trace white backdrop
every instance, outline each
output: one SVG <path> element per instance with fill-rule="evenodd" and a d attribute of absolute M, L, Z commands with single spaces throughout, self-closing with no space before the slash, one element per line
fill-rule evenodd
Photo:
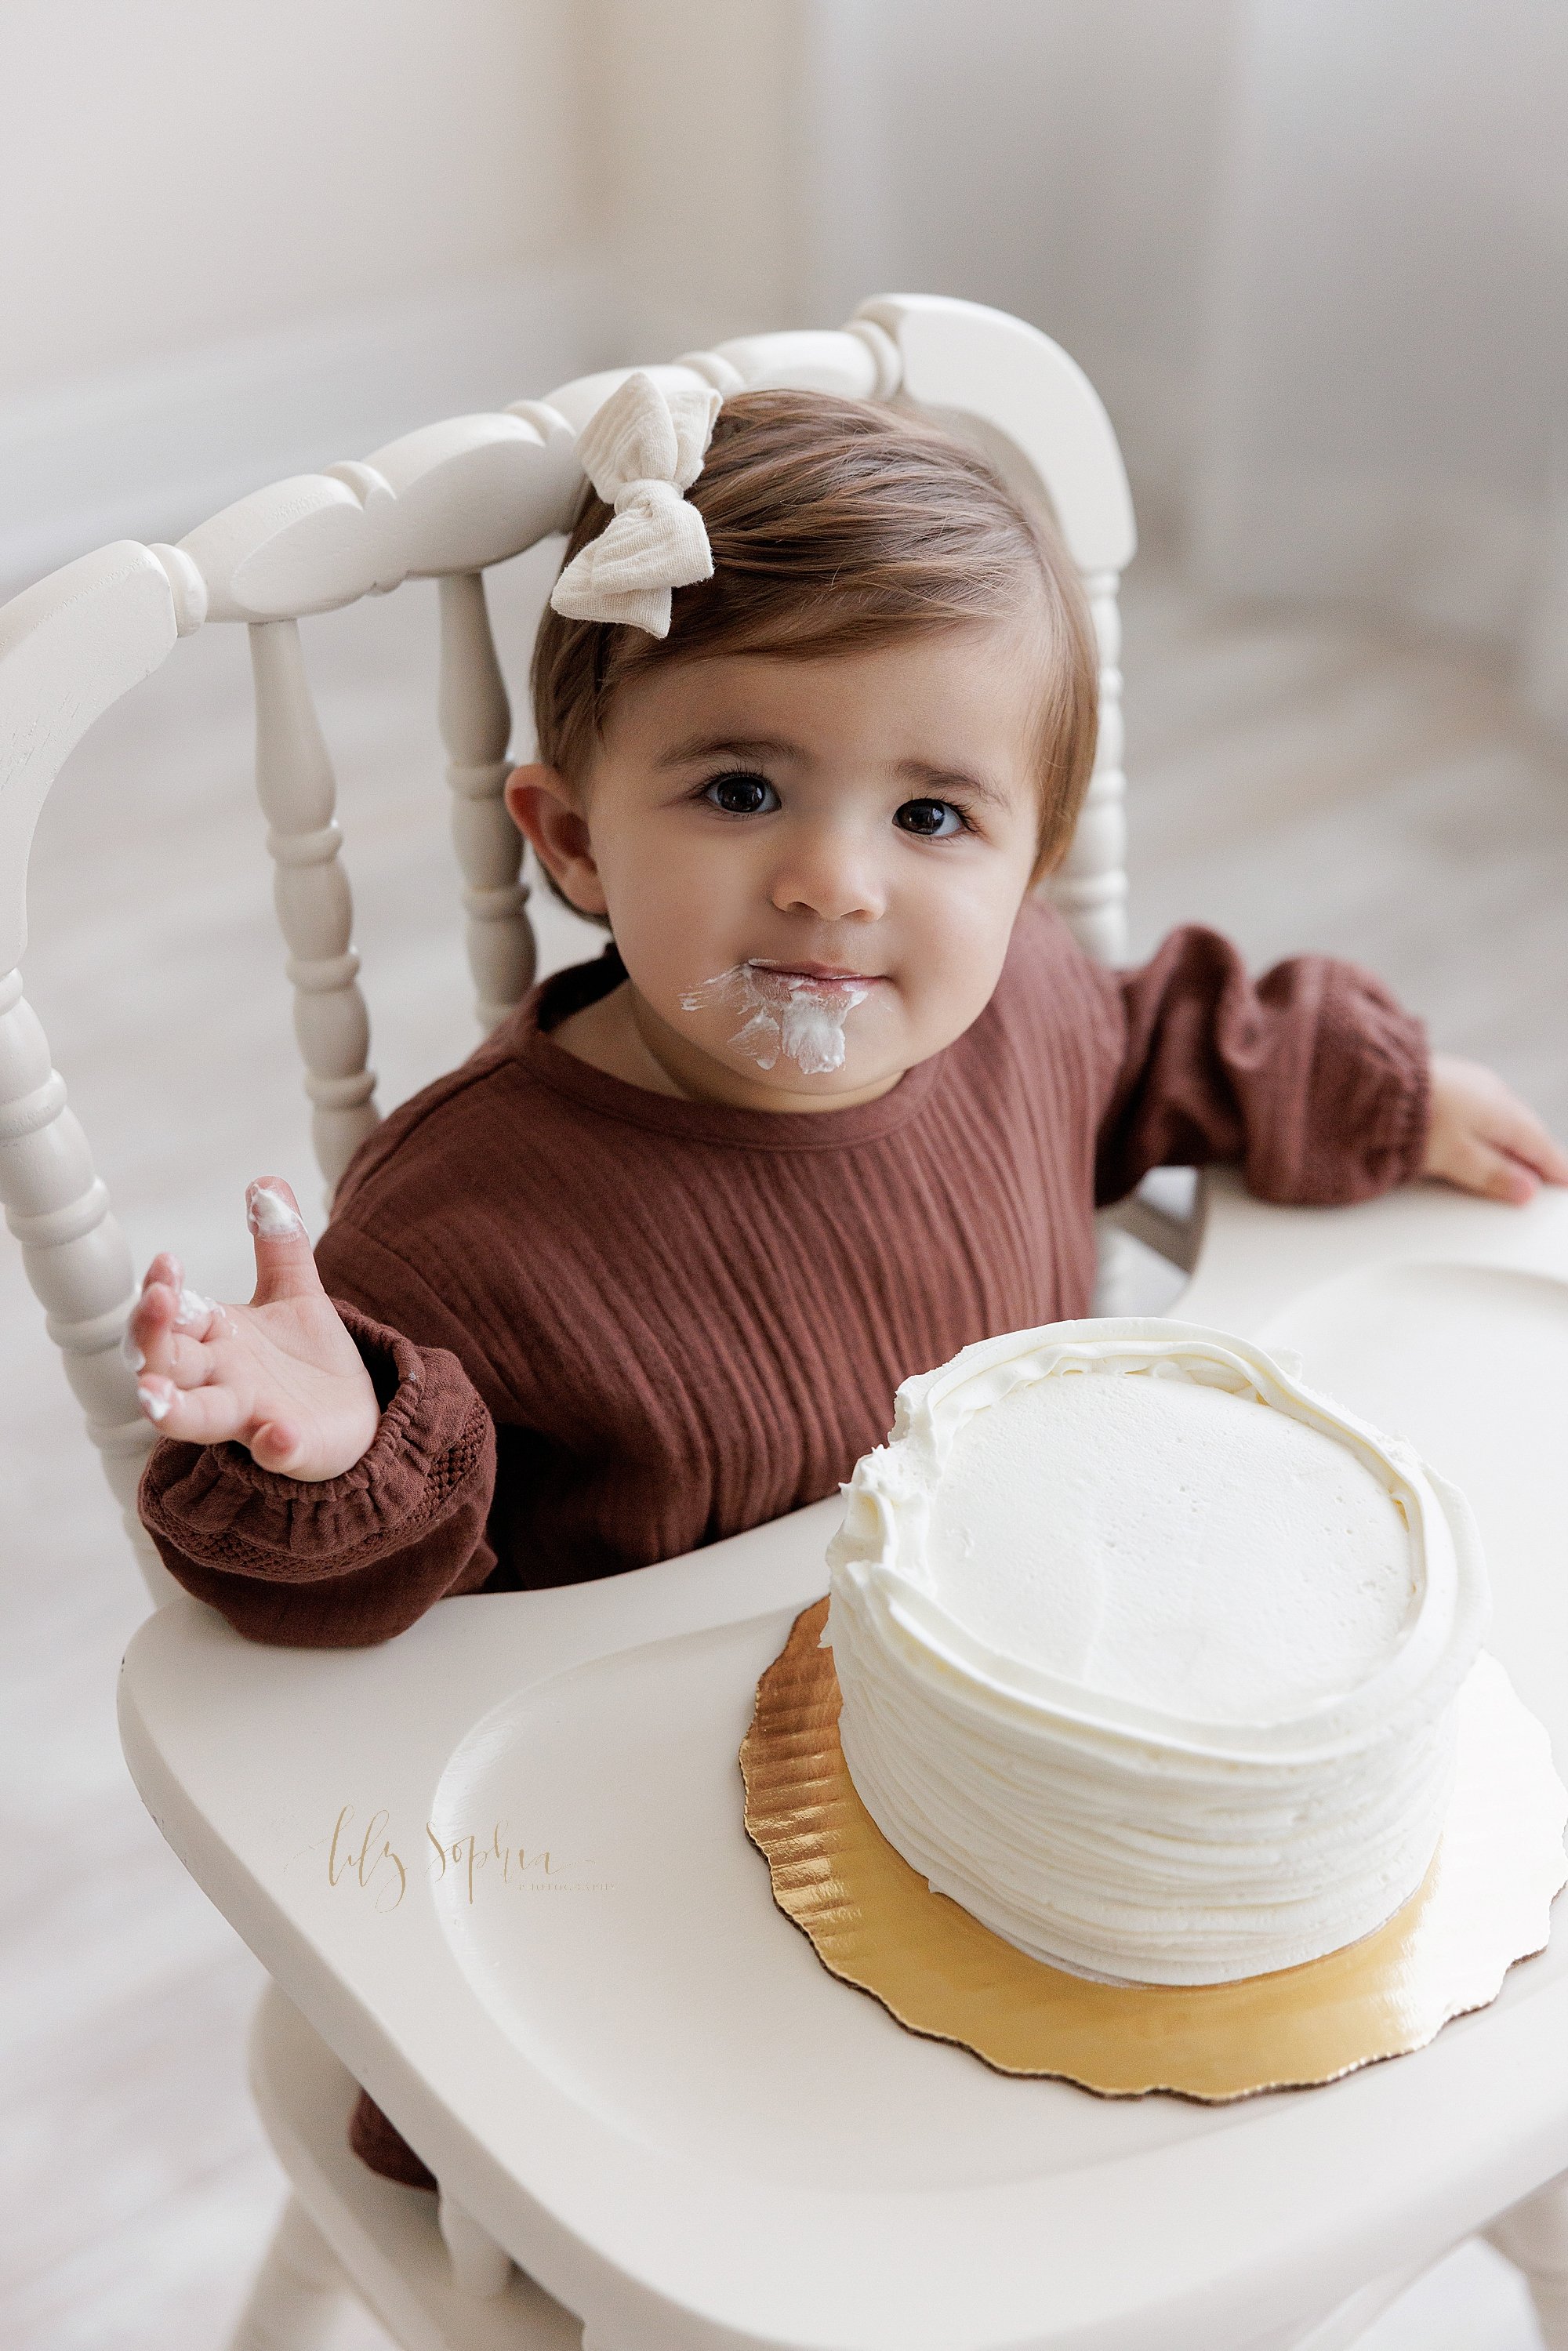
<path fill-rule="evenodd" d="M 443 407 L 499 403 L 626 350 L 666 353 L 754 328 L 836 321 L 862 293 L 911 286 L 990 300 L 1037 320 L 1083 360 L 1123 434 L 1145 520 L 1176 525 L 1211 584 L 1249 594 L 1343 601 L 1502 647 L 1525 696 L 1568 736 L 1568 0 L 283 0 L 256 18 L 183 0 L 10 3 L 0 14 L 0 61 L 14 120 L 0 162 L 0 577 L 14 583 L 117 531 L 166 538 L 258 477 L 353 453 Z"/>
<path fill-rule="evenodd" d="M 1527 696 L 1568 736 L 1568 521 L 1563 444 L 1568 405 L 1568 0 L 782 0 L 737 12 L 727 0 L 593 0 L 588 65 L 604 231 L 624 313 L 658 349 L 748 326 L 833 319 L 869 287 L 910 286 L 988 299 L 1035 319 L 1080 356 L 1105 396 L 1127 450 L 1144 516 L 1177 523 L 1211 584 L 1247 594 L 1344 601 L 1501 647 Z"/>
<path fill-rule="evenodd" d="M 1203 458 L 1192 504 L 1198 557 L 1208 577 L 1229 588 L 1366 601 L 1420 623 L 1495 640 L 1513 649 L 1525 693 L 1568 734 L 1568 513 L 1563 479 L 1568 403 L 1568 10 L 1560 0 L 1255 0 L 1238 22 L 1238 68 L 1218 230 Z"/>
<path fill-rule="evenodd" d="M 267 479 L 351 455 L 452 409 L 498 403 L 571 373 L 584 361 L 585 271 L 575 0 L 268 0 L 265 7 L 202 0 L 0 0 L 0 596 L 110 538 L 176 538 L 206 513 Z"/>

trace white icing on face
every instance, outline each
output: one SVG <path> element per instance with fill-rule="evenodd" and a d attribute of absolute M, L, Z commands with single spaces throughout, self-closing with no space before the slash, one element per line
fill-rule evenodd
<path fill-rule="evenodd" d="M 247 1199 L 247 1223 L 252 1235 L 269 1238 L 292 1238 L 304 1233 L 303 1220 L 277 1187 L 257 1183 L 252 1187 Z"/>
<path fill-rule="evenodd" d="M 825 980 L 748 961 L 715 977 L 681 998 L 683 1008 L 691 1012 L 716 1006 L 746 1016 L 728 1041 L 765 1071 L 773 1069 L 781 1056 L 793 1061 L 805 1075 L 825 1075 L 843 1067 L 847 1052 L 844 1024 L 849 1013 L 868 997 L 870 987 L 858 982 Z"/>

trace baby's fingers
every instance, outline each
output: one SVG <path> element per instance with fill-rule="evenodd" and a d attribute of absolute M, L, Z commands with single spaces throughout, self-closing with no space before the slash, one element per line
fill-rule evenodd
<path fill-rule="evenodd" d="M 149 1371 L 172 1378 L 183 1386 L 197 1385 L 210 1375 L 210 1365 L 202 1343 L 232 1334 L 233 1325 L 223 1307 L 182 1284 L 175 1288 L 165 1279 L 154 1280 L 152 1275 L 162 1270 L 179 1272 L 178 1261 L 162 1258 L 155 1262 L 129 1318 L 120 1350 L 126 1362 L 137 1374 Z"/>
<path fill-rule="evenodd" d="M 309 1236 L 291 1187 L 280 1177 L 266 1177 L 251 1182 L 246 1192 L 246 1221 L 255 1244 L 256 1283 L 254 1303 L 260 1304 L 319 1290 Z"/>
<path fill-rule="evenodd" d="M 1568 1185 L 1568 1154 L 1532 1111 L 1515 1098 L 1510 1099 L 1504 1111 L 1489 1123 L 1486 1140 L 1545 1179 L 1555 1184 Z"/>
<path fill-rule="evenodd" d="M 252 1458 L 260 1468 L 270 1472 L 288 1474 L 303 1460 L 305 1450 L 302 1433 L 295 1425 L 286 1420 L 277 1420 L 258 1426 L 246 1439 Z"/>
<path fill-rule="evenodd" d="M 139 1374 L 150 1365 L 157 1371 L 170 1368 L 160 1357 L 160 1345 L 163 1333 L 171 1328 L 178 1307 L 174 1303 L 183 1287 L 183 1270 L 179 1259 L 165 1251 L 153 1259 L 144 1278 L 141 1292 L 133 1302 L 121 1340 L 121 1354 L 131 1370 Z"/>
<path fill-rule="evenodd" d="M 183 1263 L 179 1258 L 168 1252 L 160 1252 L 152 1260 L 143 1280 L 142 1294 L 154 1285 L 166 1287 L 177 1293 L 183 1286 L 184 1278 Z"/>
<path fill-rule="evenodd" d="M 164 1279 L 153 1279 L 160 1270 L 171 1268 L 172 1259 L 156 1259 L 128 1319 L 121 1343 L 121 1355 L 132 1372 L 140 1375 L 149 1370 L 160 1374 L 172 1374 L 173 1322 L 177 1309 L 178 1291 Z"/>
<path fill-rule="evenodd" d="M 183 1442 L 205 1446 L 236 1438 L 244 1425 L 234 1393 L 221 1386 L 182 1387 L 168 1376 L 148 1372 L 138 1381 L 138 1400 L 143 1415 L 157 1426 L 161 1435 Z"/>
<path fill-rule="evenodd" d="M 1537 1176 L 1523 1162 L 1472 1132 L 1455 1142 L 1450 1164 L 1444 1171 L 1449 1181 L 1469 1191 L 1512 1206 L 1524 1206 L 1533 1197 L 1538 1187 Z"/>

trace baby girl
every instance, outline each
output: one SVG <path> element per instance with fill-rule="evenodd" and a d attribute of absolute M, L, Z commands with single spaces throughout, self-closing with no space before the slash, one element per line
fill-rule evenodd
<path fill-rule="evenodd" d="M 1568 1157 L 1495 1077 L 1427 1054 L 1417 1023 L 1357 967 L 1301 956 L 1252 982 L 1222 938 L 1186 928 L 1135 971 L 1097 967 L 1032 892 L 1069 843 L 1092 762 L 1095 653 L 1075 575 L 1049 529 L 965 446 L 885 408 L 795 392 L 668 397 L 637 376 L 593 420 L 580 453 L 600 487 L 642 482 L 622 515 L 587 494 L 532 662 L 538 759 L 511 776 L 507 802 L 557 891 L 611 934 L 603 956 L 548 979 L 467 1062 L 391 1114 L 352 1163 L 315 1254 L 285 1185 L 251 1186 L 257 1286 L 249 1305 L 193 1301 L 172 1258 L 154 1260 L 131 1323 L 144 1408 L 162 1430 L 141 1489 L 144 1519 L 172 1573 L 256 1640 L 341 1646 L 384 1640 L 445 1595 L 598 1579 L 714 1541 L 828 1495 L 886 1431 L 897 1383 L 983 1337 L 1090 1311 L 1095 1211 L 1162 1163 L 1239 1162 L 1253 1191 L 1276 1202 L 1352 1202 L 1427 1173 L 1509 1201 L 1568 1177 Z M 401 2177 L 420 2171 L 365 2125 L 360 2144 Z"/>

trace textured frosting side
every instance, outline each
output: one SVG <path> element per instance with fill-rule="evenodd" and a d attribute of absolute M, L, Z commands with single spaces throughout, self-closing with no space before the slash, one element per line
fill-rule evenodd
<path fill-rule="evenodd" d="M 1485 1632 L 1486 1580 L 1469 1512 L 1405 1447 L 1342 1412 L 1246 1342 L 1167 1322 L 1062 1323 L 982 1343 L 902 1388 L 893 1438 L 858 1465 L 831 1556 L 832 1602 L 828 1631 L 844 1700 L 840 1732 L 855 1787 L 885 1835 L 932 1883 L 1024 1949 L 1094 1974 L 1169 1983 L 1222 1980 L 1299 1963 L 1372 1930 L 1419 1885 L 1439 1834 L 1452 1769 L 1453 1703 Z M 1073 1536 L 1066 1596 L 1053 1586 L 1050 1542 L 987 1489 L 1009 1458 L 985 1441 L 978 1415 L 1039 1437 L 1054 1415 L 1029 1411 L 1028 1390 L 1061 1379 L 1134 1381 L 1103 1409 L 1089 1387 L 1064 1415 L 1071 1444 L 1040 1465 L 1054 1489 L 1092 1494 L 1104 1468 L 1159 1497 L 1185 1458 L 1218 1545 L 1161 1561 L 1161 1546 L 1185 1541 L 1180 1509 L 1145 1508 L 1136 1491 Z M 1104 1578 L 1119 1621 L 1085 1629 L 1099 1540 L 1113 1545 Z M 1255 1451 L 1259 1545 L 1245 1542 L 1248 1458 Z M 1185 1670 L 1161 1648 L 1178 1619 L 1188 1646 Z M 1270 1633 L 1270 1584 L 1290 1583 L 1277 1638 Z M 1145 1382 L 1211 1391 L 1174 1405 Z M 1132 1441 L 1140 1409 L 1155 1435 L 1144 1459 Z M 1163 1573 L 1167 1589 L 1145 1609 L 1141 1590 Z M 1246 1620 L 1227 1657 L 1227 1611 Z M 1247 1417 L 1261 1405 L 1289 1427 Z"/>

